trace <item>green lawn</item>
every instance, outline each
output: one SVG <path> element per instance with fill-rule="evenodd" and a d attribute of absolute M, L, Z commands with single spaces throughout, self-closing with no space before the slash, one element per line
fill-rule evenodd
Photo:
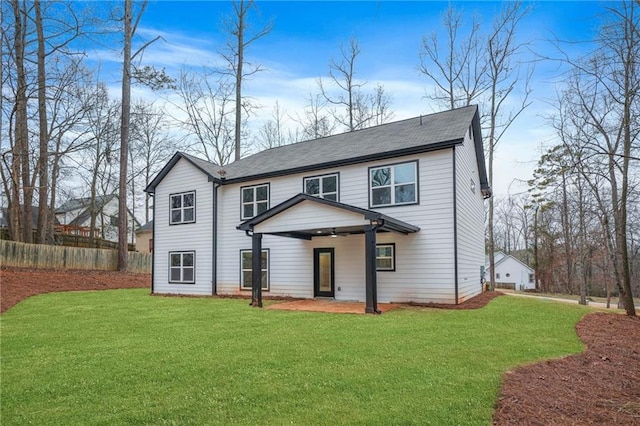
<path fill-rule="evenodd" d="M 57 293 L 29 298 L 1 316 L 1 421 L 3 425 L 42 424 L 386 424 L 489 424 L 503 373 L 517 365 L 579 352 L 584 348 L 574 332 L 574 325 L 589 308 L 514 297 L 499 297 L 483 309 L 464 311 L 406 308 L 375 316 L 273 311 L 250 308 L 245 300 L 194 298 L 149 297 L 147 289 Z"/>

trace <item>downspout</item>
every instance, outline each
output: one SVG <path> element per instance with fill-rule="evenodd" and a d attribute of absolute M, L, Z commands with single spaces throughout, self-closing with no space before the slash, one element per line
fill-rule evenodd
<path fill-rule="evenodd" d="M 217 295 L 217 227 L 218 211 L 217 207 L 218 203 L 218 189 L 221 185 L 213 181 L 213 209 L 212 232 L 212 295 Z"/>
<path fill-rule="evenodd" d="M 457 180 L 456 161 L 456 157 L 455 144 L 452 149 L 453 165 L 453 226 L 454 248 L 454 273 L 455 303 L 457 306 L 459 297 L 458 280 L 458 246 L 457 223 Z"/>

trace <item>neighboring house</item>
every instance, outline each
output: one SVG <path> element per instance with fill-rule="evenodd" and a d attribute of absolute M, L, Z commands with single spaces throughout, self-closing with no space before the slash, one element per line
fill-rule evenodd
<path fill-rule="evenodd" d="M 9 224 L 10 220 L 9 209 L 5 207 L 0 207 L 0 230 L 8 236 L 8 232 Z M 38 222 L 38 206 L 33 204 L 32 209 L 32 215 L 33 231 L 37 230 Z M 56 218 L 54 218 L 54 226 L 59 224 Z M 22 207 L 21 205 L 21 211 L 24 211 Z"/>
<path fill-rule="evenodd" d="M 88 238 L 91 228 L 91 198 L 76 198 L 67 201 L 55 210 L 55 215 L 60 225 L 55 227 L 57 231 L 63 234 L 84 236 Z M 109 241 L 118 242 L 118 197 L 115 193 L 108 195 L 95 197 L 95 206 L 96 216 L 94 236 Z M 140 224 L 128 209 L 128 235 L 130 235 L 129 243 L 135 243 L 135 235 L 134 230 L 138 228 Z"/>
<path fill-rule="evenodd" d="M 377 302 L 419 302 L 460 303 L 482 292 L 481 274 L 484 264 L 484 199 L 491 195 L 486 175 L 478 109 L 471 106 L 263 151 L 222 167 L 178 151 L 145 190 L 154 196 L 154 246 L 152 289 L 153 293 L 251 295 L 254 304 L 261 306 L 262 291 L 270 295 L 302 298 L 327 297 L 343 300 L 366 301 L 366 312 L 377 312 Z"/>
<path fill-rule="evenodd" d="M 153 219 L 144 225 L 138 228 L 135 233 L 136 237 L 136 251 L 143 253 L 149 253 L 153 251 Z"/>
<path fill-rule="evenodd" d="M 535 289 L 535 281 L 534 270 L 526 264 L 519 260 L 515 257 L 504 253 L 500 251 L 494 254 L 495 264 L 495 277 L 496 287 L 518 290 L 530 290 Z M 489 279 L 489 261 L 487 256 L 486 261 L 485 277 L 488 282 Z"/>

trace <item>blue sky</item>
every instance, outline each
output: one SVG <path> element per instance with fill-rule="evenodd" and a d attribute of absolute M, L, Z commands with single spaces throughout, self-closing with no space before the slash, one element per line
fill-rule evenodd
<path fill-rule="evenodd" d="M 362 52 L 357 61 L 357 77 L 368 82 L 369 89 L 381 82 L 393 99 L 394 120 L 432 112 L 438 109 L 424 97 L 430 83 L 417 69 L 423 36 L 442 31 L 440 20 L 447 3 L 431 1 L 383 1 L 367 2 L 321 1 L 258 1 L 259 15 L 252 15 L 251 22 L 255 24 L 273 21 L 273 29 L 271 33 L 251 46 L 247 53 L 248 60 L 262 65 L 266 69 L 245 85 L 245 94 L 256 98 L 262 107 L 252 119 L 254 128 L 270 116 L 276 100 L 292 116 L 304 106 L 306 94 L 317 91 L 316 78 L 328 76 L 328 61 L 339 56 L 339 46 L 353 36 L 359 41 Z M 230 1 L 151 1 L 140 23 L 138 44 L 161 34 L 165 40 L 154 44 L 144 54 L 144 63 L 164 67 L 172 74 L 182 66 L 197 66 L 218 61 L 216 52 L 224 46 L 225 36 L 222 32 L 222 18 L 231 11 Z M 542 117 L 552 111 L 548 102 L 554 95 L 560 72 L 555 62 L 543 61 L 536 64 L 531 106 L 512 127 L 498 148 L 495 165 L 494 189 L 497 195 L 521 192 L 527 188 L 519 182 L 529 179 L 543 147 L 553 142 L 553 135 Z M 520 30 L 521 39 L 531 41 L 531 59 L 536 55 L 554 54 L 548 39 L 554 37 L 574 41 L 590 40 L 597 29 L 598 19 L 607 3 L 578 1 L 539 1 L 531 4 L 533 9 Z M 468 1 L 454 3 L 469 16 L 476 12 L 484 26 L 488 27 L 500 4 L 495 2 Z M 105 61 L 119 62 L 117 51 L 106 53 L 97 53 Z M 144 89 L 136 89 L 134 96 L 149 98 L 155 96 Z M 569 48 L 577 51 L 586 47 L 577 43 Z M 114 95 L 117 87 L 117 72 L 114 67 Z"/>

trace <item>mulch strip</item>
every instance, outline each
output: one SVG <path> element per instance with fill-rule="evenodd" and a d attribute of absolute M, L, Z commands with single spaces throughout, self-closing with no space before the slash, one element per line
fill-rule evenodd
<path fill-rule="evenodd" d="M 576 326 L 577 334 L 588 347 L 584 353 L 521 367 L 505 374 L 502 390 L 494 412 L 494 425 L 640 425 L 640 319 L 617 314 L 594 313 L 585 316 Z"/>

